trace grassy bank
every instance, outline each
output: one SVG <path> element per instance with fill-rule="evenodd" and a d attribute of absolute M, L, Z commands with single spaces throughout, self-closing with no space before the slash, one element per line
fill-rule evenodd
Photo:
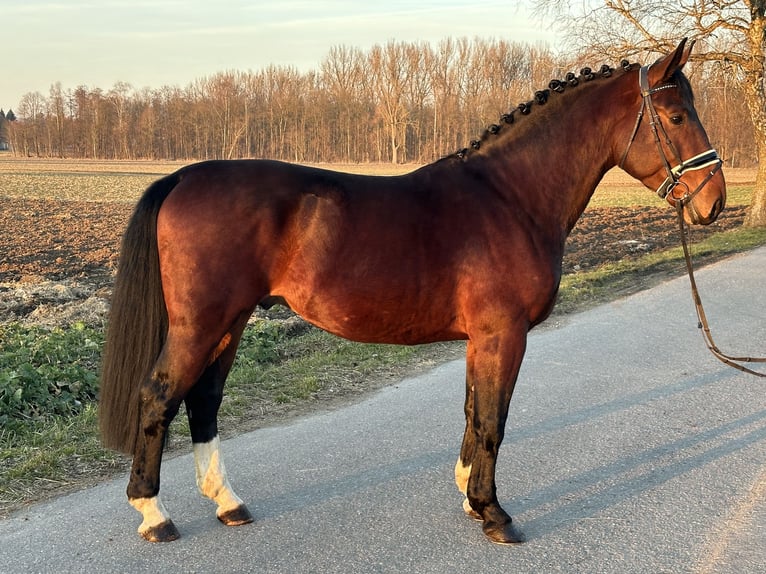
<path fill-rule="evenodd" d="M 563 314 L 585 309 L 656 285 L 662 281 L 685 272 L 684 254 L 681 246 L 669 250 L 648 254 L 637 260 L 620 261 L 613 264 L 606 264 L 594 270 L 567 275 L 562 278 L 559 296 L 556 307 L 556 313 Z M 759 246 L 766 244 L 766 228 L 743 228 L 716 234 L 693 245 L 692 256 L 695 267 L 708 264 L 734 254 L 744 252 Z"/>

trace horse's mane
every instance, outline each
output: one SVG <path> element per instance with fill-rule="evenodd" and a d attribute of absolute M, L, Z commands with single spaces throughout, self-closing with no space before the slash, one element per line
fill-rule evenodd
<path fill-rule="evenodd" d="M 572 72 L 567 73 L 563 79 L 552 79 L 546 88 L 535 92 L 531 100 L 520 103 L 517 107 L 502 115 L 497 124 L 492 124 L 487 128 L 479 139 L 472 140 L 468 147 L 459 150 L 444 159 L 452 158 L 465 159 L 473 150 L 479 150 L 484 143 L 493 138 L 525 116 L 531 114 L 534 109 L 545 105 L 551 97 L 556 97 L 577 87 L 595 80 L 611 77 L 616 70 L 605 63 L 599 70 L 594 72 L 590 67 L 581 68 L 579 76 Z M 678 78 L 675 78 L 685 97 L 687 92 L 691 95 L 691 89 L 688 81 L 682 73 L 677 72 Z M 623 74 L 641 66 L 636 63 L 631 63 L 626 60 L 621 60 L 620 67 Z"/>

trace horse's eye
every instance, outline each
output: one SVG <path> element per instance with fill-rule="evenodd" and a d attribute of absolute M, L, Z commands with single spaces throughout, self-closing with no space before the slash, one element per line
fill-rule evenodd
<path fill-rule="evenodd" d="M 681 125 L 684 121 L 684 119 L 682 115 L 678 114 L 670 116 L 670 122 L 675 125 Z"/>

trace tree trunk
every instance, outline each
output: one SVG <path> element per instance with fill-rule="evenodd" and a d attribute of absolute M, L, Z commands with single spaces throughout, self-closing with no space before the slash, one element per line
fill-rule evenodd
<path fill-rule="evenodd" d="M 391 164 L 399 164 L 398 154 L 399 144 L 398 146 L 396 134 L 397 129 L 395 121 L 391 121 L 389 129 L 390 129 L 391 156 Z"/>
<path fill-rule="evenodd" d="M 761 227 L 766 226 L 766 139 L 766 133 L 762 133 L 755 136 L 759 138 L 758 145 L 758 154 L 759 158 L 757 175 L 751 202 L 744 220 L 743 225 L 747 227 Z"/>
<path fill-rule="evenodd" d="M 766 86 L 764 82 L 764 52 L 763 47 L 766 36 L 766 18 L 764 18 L 764 7 L 762 1 L 753 2 L 751 8 L 752 21 L 748 36 L 753 62 L 750 68 L 745 70 L 746 74 L 744 88 L 748 105 L 753 123 L 758 155 L 758 172 L 751 203 L 743 224 L 748 227 L 757 227 L 766 226 Z"/>

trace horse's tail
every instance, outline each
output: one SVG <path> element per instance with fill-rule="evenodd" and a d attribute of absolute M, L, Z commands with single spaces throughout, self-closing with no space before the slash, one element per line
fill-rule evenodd
<path fill-rule="evenodd" d="M 156 232 L 157 215 L 163 202 L 179 181 L 178 175 L 174 174 L 154 182 L 141 197 L 129 222 L 122 241 L 117 273 L 114 285 L 101 371 L 99 407 L 99 426 L 104 446 L 133 455 L 139 425 L 139 390 L 141 384 L 148 375 L 164 344 L 168 327 L 167 312 L 162 293 Z"/>

